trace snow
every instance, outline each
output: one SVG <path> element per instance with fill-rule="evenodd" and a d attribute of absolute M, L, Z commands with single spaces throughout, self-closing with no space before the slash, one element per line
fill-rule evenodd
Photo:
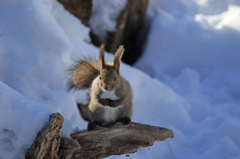
<path fill-rule="evenodd" d="M 173 158 L 240 158 L 239 150 L 240 117 L 239 97 L 240 77 L 239 71 L 240 48 L 238 43 L 240 42 L 240 21 L 239 17 L 240 7 L 239 1 L 212 1 L 208 0 L 200 1 L 174 1 L 174 4 L 167 1 L 162 1 L 152 0 L 148 7 L 147 18 L 151 20 L 151 26 L 144 53 L 140 60 L 134 66 L 149 74 L 153 78 L 157 79 L 176 93 L 189 105 L 189 108 L 184 110 L 189 119 L 185 121 L 177 116 L 184 113 L 179 111 L 176 115 L 172 111 L 170 116 L 182 123 L 189 123 L 185 129 L 182 125 L 179 128 L 177 123 L 169 123 L 167 127 L 173 126 L 172 130 L 176 133 L 174 140 L 169 140 L 163 143 L 156 143 L 159 147 L 165 149 L 164 153 L 159 153 L 154 157 Z M 179 107 L 185 107 L 181 103 Z M 163 120 L 169 120 L 165 116 Z M 162 104 L 161 111 L 164 110 Z"/>
<path fill-rule="evenodd" d="M 105 41 L 106 35 L 107 37 L 108 32 L 113 32 L 116 30 L 116 26 L 117 26 L 116 20 L 118 17 L 118 16 L 122 11 L 125 7 L 127 3 L 127 0 L 113 0 L 115 1 L 109 0 L 100 0 L 102 1 L 97 0 L 93 0 L 92 3 L 92 13 L 91 17 L 89 21 L 89 24 L 95 35 L 99 35 L 97 36 L 100 37 L 101 41 Z"/>
<path fill-rule="evenodd" d="M 205 158 L 240 158 L 240 109 L 239 104 L 240 88 L 240 48 L 239 44 L 240 38 L 240 2 L 236 0 L 227 1 L 221 0 L 150 0 L 147 12 L 146 21 L 151 21 L 151 26 L 144 53 L 140 60 L 135 64 L 135 68 L 122 63 L 120 70 L 123 75 L 131 84 L 133 91 L 133 121 L 151 125 L 167 127 L 173 130 L 175 137 L 162 142 L 157 142 L 150 148 L 141 148 L 136 154 L 130 154 L 130 158 Z M 98 48 L 90 44 L 89 33 L 90 29 L 84 26 L 81 22 L 68 12 L 55 0 L 39 0 L 31 1 L 25 0 L 20 1 L 10 0 L 0 2 L 0 100 L 1 104 L 0 111 L 0 158 L 24 158 L 26 151 L 32 144 L 38 132 L 48 120 L 51 113 L 58 112 L 66 118 L 59 136 L 68 137 L 72 132 L 86 128 L 86 123 L 81 118 L 75 102 L 87 103 L 87 91 L 79 91 L 75 93 L 67 93 L 65 89 L 66 80 L 64 71 L 72 62 L 80 57 L 90 55 L 98 55 Z M 126 1 L 106 1 L 104 6 L 100 1 L 93 1 L 93 13 L 91 27 L 103 37 L 105 36 L 107 31 L 114 31 L 116 26 L 113 20 L 126 4 Z M 113 55 L 105 54 L 109 62 L 113 60 Z M 108 157 L 111 158 L 125 158 L 125 155 Z"/>
<path fill-rule="evenodd" d="M 1 158 L 10 158 L 19 157 L 24 158 L 25 149 L 29 147 L 35 139 L 36 135 L 41 129 L 44 125 L 45 122 L 49 119 L 50 113 L 49 109 L 48 109 L 47 105 L 37 103 L 30 100 L 25 97 L 21 94 L 8 87 L 8 86 L 0 82 L 0 99 L 1 103 L 0 112 L 1 117 L 0 124 L 0 146 Z"/>

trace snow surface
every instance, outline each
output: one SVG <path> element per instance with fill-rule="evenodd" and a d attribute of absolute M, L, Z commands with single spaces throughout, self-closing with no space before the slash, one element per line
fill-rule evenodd
<path fill-rule="evenodd" d="M 8 87 L 8 86 L 0 82 L 0 99 L 1 103 L 0 112 L 1 117 L 0 124 L 0 155 L 1 158 L 6 158 L 23 157 L 25 152 L 24 148 L 25 149 L 29 147 L 32 143 L 36 137 L 36 135 L 43 127 L 45 122 L 49 119 L 50 113 L 47 105 L 41 104 L 36 103 L 28 99 L 21 94 Z"/>
<path fill-rule="evenodd" d="M 117 18 L 120 13 L 125 7 L 127 3 L 127 0 L 113 0 L 115 1 L 109 0 L 100 0 L 102 1 L 97 0 L 93 0 L 92 2 L 93 4 L 92 9 L 92 13 L 91 17 L 89 21 L 89 24 L 95 35 L 96 34 L 102 40 L 100 41 L 104 41 L 106 37 L 108 32 L 114 32 L 116 29 L 117 24 L 116 21 Z"/>
<path fill-rule="evenodd" d="M 152 78 L 156 78 L 186 101 L 188 108 L 181 112 L 177 110 L 177 114 L 169 110 L 168 115 L 180 123 L 168 124 L 166 127 L 173 126 L 173 130 L 175 134 L 175 138 L 162 143 L 156 143 L 154 147 L 154 157 L 173 158 L 240 158 L 240 144 L 239 140 L 240 128 L 240 60 L 240 1 L 196 0 L 191 1 L 179 0 L 164 1 L 151 0 L 147 12 L 147 20 L 152 22 L 144 53 L 140 60 L 134 66 L 149 74 Z M 184 120 L 178 117 L 182 115 L 184 111 L 188 120 Z M 164 111 L 162 104 L 159 111 Z M 170 120 L 165 117 L 160 120 Z M 179 107 L 185 107 L 181 103 Z"/>
<path fill-rule="evenodd" d="M 162 142 L 156 142 L 151 148 L 141 148 L 136 154 L 130 154 L 130 158 L 205 158 L 240 158 L 240 109 L 239 105 L 240 67 L 239 59 L 240 53 L 240 18 L 240 2 L 236 0 L 227 1 L 221 0 L 150 0 L 146 18 L 152 21 L 150 31 L 143 56 L 136 64 L 137 69 L 122 63 L 121 72 L 131 84 L 133 91 L 133 121 L 170 128 L 174 131 L 175 137 Z M 51 113 L 60 112 L 65 119 L 60 135 L 66 137 L 71 133 L 77 130 L 86 128 L 86 123 L 80 117 L 75 101 L 87 103 L 87 91 L 80 91 L 73 94 L 65 92 L 65 78 L 64 71 L 73 61 L 82 56 L 91 55 L 98 55 L 98 49 L 89 43 L 89 28 L 84 27 L 79 20 L 69 13 L 55 0 L 38 0 L 32 1 L 0 0 L 0 126 L 0 158 L 24 158 L 26 149 L 30 147 L 39 131 L 48 120 Z M 108 17 L 111 13 L 105 10 L 99 11 L 99 18 L 106 18 L 105 24 L 114 28 L 111 18 L 107 18 L 104 12 L 108 12 Z M 124 6 L 126 2 L 120 3 L 120 1 L 110 2 L 105 1 L 106 6 Z M 107 54 L 106 56 L 109 61 L 113 60 L 113 55 Z M 125 155 L 108 157 L 111 158 L 125 158 Z M 97 1 L 93 1 L 93 6 L 102 5 Z M 100 32 L 108 29 L 99 27 Z M 120 10 L 115 10 L 114 15 Z"/>

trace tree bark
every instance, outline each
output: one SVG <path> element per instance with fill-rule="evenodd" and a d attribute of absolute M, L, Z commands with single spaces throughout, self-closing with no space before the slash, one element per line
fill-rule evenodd
<path fill-rule="evenodd" d="M 64 120 L 63 116 L 59 113 L 55 113 L 50 116 L 50 120 L 42 130 L 42 131 L 38 133 L 36 138 L 32 146 L 28 150 L 25 157 L 27 158 L 25 159 L 58 159 L 58 151 L 60 144 L 60 139 L 59 135 L 58 135 L 64 121 Z"/>
<path fill-rule="evenodd" d="M 78 142 L 77 140 L 73 139 L 71 139 L 61 138 L 61 146 L 60 144 L 58 155 L 60 159 L 74 159 L 74 154 L 78 152 L 77 151 L 81 149 L 81 147 Z"/>
<path fill-rule="evenodd" d="M 125 49 L 125 53 L 122 59 L 125 63 L 132 64 L 136 61 L 141 54 L 141 52 L 135 52 L 134 49 L 139 37 L 139 33 L 142 26 L 143 26 L 143 22 L 145 14 L 147 8 L 148 0 L 128 0 L 128 2 L 127 6 L 118 19 L 119 19 L 117 29 L 113 36 L 113 38 L 111 41 L 111 45 L 109 50 L 107 51 L 114 53 L 119 46 L 120 45 L 124 45 Z M 141 44 L 137 47 L 140 47 L 144 44 Z M 147 38 L 145 37 L 140 37 L 143 38 Z"/>

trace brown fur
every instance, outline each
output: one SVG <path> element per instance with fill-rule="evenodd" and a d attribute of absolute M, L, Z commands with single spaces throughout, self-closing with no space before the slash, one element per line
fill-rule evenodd
<path fill-rule="evenodd" d="M 102 70 L 105 66 L 104 53 L 104 49 L 105 45 L 103 43 L 100 47 L 99 61 L 100 66 L 100 70 Z"/>
<path fill-rule="evenodd" d="M 67 87 L 69 91 L 73 89 L 85 89 L 90 87 L 92 83 L 93 80 L 100 74 L 99 63 L 95 58 L 89 57 L 90 58 L 86 58 L 80 59 L 73 64 L 67 71 L 67 73 L 69 76 Z"/>
<path fill-rule="evenodd" d="M 102 90 L 107 90 L 105 89 L 107 86 L 108 90 L 107 88 L 108 91 L 116 90 L 120 85 L 120 78 L 121 76 L 119 71 L 122 55 L 123 57 L 124 50 L 123 46 L 120 46 L 116 52 L 114 58 L 114 63 L 112 64 L 106 63 L 104 59 L 104 45 L 101 45 L 100 50 L 100 76 L 102 80 L 101 81 L 100 88 L 101 86 Z M 116 78 L 116 82 L 115 80 Z"/>
<path fill-rule="evenodd" d="M 119 73 L 120 65 L 123 54 L 125 50 L 121 44 L 120 46 L 115 54 L 114 59 L 114 65 L 115 69 L 117 72 L 118 73 Z"/>

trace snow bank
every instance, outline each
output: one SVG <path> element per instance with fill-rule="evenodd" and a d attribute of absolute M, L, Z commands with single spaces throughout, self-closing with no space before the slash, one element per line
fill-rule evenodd
<path fill-rule="evenodd" d="M 74 45 L 80 41 L 80 46 L 88 34 L 81 31 L 88 32 L 88 29 L 82 26 L 78 20 L 64 10 L 62 6 L 55 1 L 25 1 L 0 1 L 0 80 L 19 93 L 14 94 L 12 90 L 1 83 L 0 91 L 2 96 L 1 101 L 1 113 L 0 117 L 1 121 L 0 128 L 1 135 L 0 144 L 0 158 L 24 158 L 24 153 L 28 147 L 30 147 L 39 130 L 41 130 L 44 124 L 48 119 L 51 112 L 59 112 L 64 115 L 65 119 L 61 135 L 66 136 L 73 132 L 73 128 L 77 126 L 82 129 L 87 125 L 82 121 L 75 103 L 75 100 L 72 94 L 67 94 L 65 90 L 65 79 L 64 70 L 71 64 L 75 51 Z M 72 38 L 69 38 L 71 32 L 65 32 L 64 28 L 70 20 L 73 25 L 79 25 L 79 30 L 75 30 L 74 36 L 82 35 L 73 43 L 71 42 Z M 65 25 L 60 25 L 61 21 L 57 17 L 62 15 L 66 20 Z M 81 99 L 86 100 L 84 92 Z M 26 99 L 19 95 L 20 92 Z"/>
<path fill-rule="evenodd" d="M 49 112 L 48 106 L 34 102 L 28 99 L 21 94 L 8 87 L 8 86 L 0 82 L 0 99 L 1 103 L 0 112 L 0 158 L 14 158 L 18 157 L 20 158 L 24 158 L 26 150 L 33 142 L 37 134 L 48 120 L 50 115 L 50 110 Z"/>
<path fill-rule="evenodd" d="M 236 1 L 226 2 L 230 6 L 213 9 L 214 3 L 224 7 L 225 1 L 188 1 L 180 0 L 162 1 L 150 0 L 147 17 L 153 20 L 144 55 L 135 66 L 150 74 L 147 75 L 141 71 L 124 64 L 121 65 L 121 72 L 129 81 L 133 90 L 133 121 L 170 128 L 174 131 L 175 135 L 174 139 L 169 139 L 163 142 L 157 142 L 150 148 L 141 148 L 136 154 L 130 154 L 131 158 L 239 158 L 240 142 L 238 135 L 240 131 L 239 116 L 240 112 L 239 101 L 239 49 L 239 29 L 237 16 L 240 11 Z M 75 17 L 70 14 L 55 0 L 17 1 L 16 0 L 0 1 L 0 81 L 0 100 L 1 104 L 0 113 L 0 158 L 23 158 L 27 148 L 31 145 L 37 133 L 48 119 L 51 112 L 59 112 L 66 118 L 60 135 L 66 137 L 76 129 L 86 129 L 86 123 L 81 119 L 75 101 L 87 102 L 87 91 L 82 91 L 72 94 L 66 93 L 64 71 L 73 61 L 82 56 L 91 55 L 98 55 L 98 49 L 90 44 L 88 35 L 89 29 L 83 26 Z M 107 25 L 114 30 L 114 25 L 109 18 L 111 11 L 102 11 L 96 8 L 95 13 L 106 20 L 102 31 L 109 31 Z M 126 1 L 106 2 L 107 6 L 124 6 Z M 113 61 L 113 56 L 107 53 L 106 57 L 109 61 Z M 93 1 L 93 7 L 101 5 L 98 1 Z M 125 158 L 125 155 L 109 157 L 112 158 Z M 213 11 L 206 13 L 209 8 Z"/>
<path fill-rule="evenodd" d="M 156 153 L 153 157 L 174 158 L 240 158 L 240 143 L 237 136 L 240 132 L 239 127 L 240 127 L 239 118 L 240 113 L 239 100 L 240 92 L 238 88 L 240 87 L 240 65 L 239 61 L 240 57 L 240 48 L 239 44 L 240 40 L 240 18 L 239 20 L 240 6 L 239 1 L 212 1 L 208 0 L 202 1 L 197 0 L 193 1 L 174 1 L 174 4 L 167 1 L 162 1 L 152 0 L 149 5 L 147 18 L 152 19 L 151 28 L 145 48 L 144 54 L 135 66 L 162 82 L 169 87 L 188 103 L 191 107 L 184 112 L 189 116 L 189 124 L 187 127 L 187 132 L 185 128 L 176 129 L 176 124 L 172 128 L 176 135 L 175 140 L 171 140 L 157 145 L 164 145 L 162 152 Z M 177 139 L 181 136 L 182 140 Z"/>

